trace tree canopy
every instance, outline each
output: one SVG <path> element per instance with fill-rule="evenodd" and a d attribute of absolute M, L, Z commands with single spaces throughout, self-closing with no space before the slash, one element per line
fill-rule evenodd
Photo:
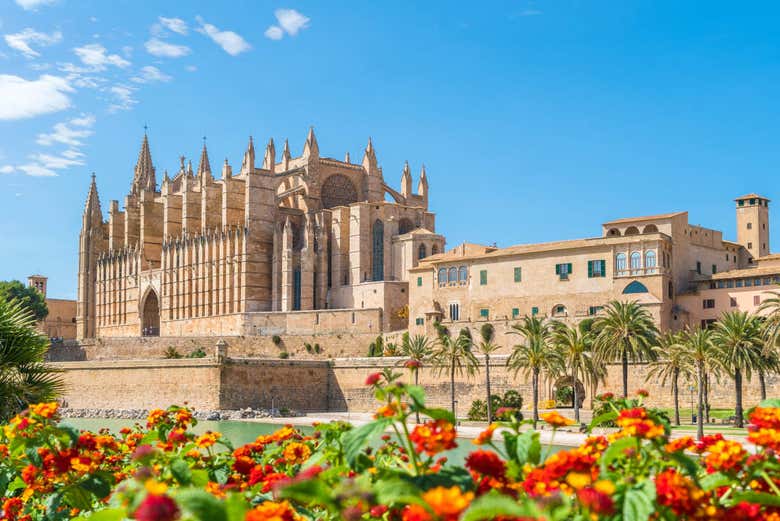
<path fill-rule="evenodd" d="M 7 302 L 15 300 L 20 303 L 22 307 L 31 311 L 37 321 L 43 320 L 48 314 L 48 310 L 44 295 L 34 287 L 27 286 L 17 280 L 0 281 L 0 300 Z"/>

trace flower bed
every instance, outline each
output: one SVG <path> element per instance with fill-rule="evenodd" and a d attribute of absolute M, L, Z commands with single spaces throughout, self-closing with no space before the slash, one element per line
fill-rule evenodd
<path fill-rule="evenodd" d="M 0 442 L 0 520 L 53 520 L 74 518 L 109 521 L 131 518 L 146 521 L 200 520 L 205 521 L 287 521 L 309 519 L 375 519 L 413 521 L 539 520 L 780 519 L 780 401 L 769 401 L 750 411 L 749 439 L 755 451 L 715 434 L 697 442 L 690 438 L 669 440 L 669 426 L 663 414 L 642 406 L 642 398 L 609 401 L 609 409 L 593 423 L 614 422 L 620 430 L 608 436 L 591 436 L 579 447 L 551 454 L 539 443 L 539 435 L 518 419 L 492 424 L 478 437 L 464 467 L 450 465 L 440 454 L 458 444 L 453 416 L 446 410 L 426 408 L 422 388 L 400 384 L 389 371 L 368 377 L 380 404 L 373 422 L 357 428 L 341 422 L 316 425 L 314 434 L 307 436 L 289 426 L 237 448 L 216 433 L 193 434 L 189 428 L 196 423 L 190 410 L 180 407 L 151 411 L 145 424 L 116 434 L 80 432 L 59 423 L 56 403 L 36 404 L 4 425 Z M 554 430 L 572 422 L 552 411 L 542 417 Z M 406 425 L 416 412 L 427 418 L 423 425 Z"/>

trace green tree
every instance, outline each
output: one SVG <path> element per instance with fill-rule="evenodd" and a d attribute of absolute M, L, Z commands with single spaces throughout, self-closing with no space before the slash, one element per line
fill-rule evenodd
<path fill-rule="evenodd" d="M 460 334 L 454 338 L 448 335 L 441 335 L 438 342 L 433 351 L 432 358 L 436 363 L 438 373 L 448 373 L 450 380 L 451 410 L 455 414 L 455 376 L 464 374 L 473 375 L 477 370 L 479 363 L 472 351 L 472 344 L 471 339 L 467 336 Z"/>
<path fill-rule="evenodd" d="M 592 349 L 593 337 L 591 331 L 591 320 L 584 320 L 573 326 L 568 326 L 561 322 L 556 322 L 553 326 L 551 341 L 552 344 L 562 357 L 565 367 L 569 372 L 572 380 L 573 404 L 575 421 L 580 422 L 580 404 L 581 400 L 577 386 L 578 379 L 581 375 L 583 380 L 587 380 L 589 370 L 593 364 Z"/>
<path fill-rule="evenodd" d="M 63 390 L 59 372 L 46 364 L 44 358 L 49 346 L 49 340 L 36 329 L 36 319 L 31 310 L 18 301 L 10 302 L 0 299 L 0 420 L 5 421 L 31 404 L 55 399 Z"/>
<path fill-rule="evenodd" d="M 735 387 L 735 425 L 742 428 L 744 423 L 742 378 L 750 379 L 753 371 L 757 371 L 762 365 L 761 355 L 763 348 L 763 342 L 761 325 L 757 316 L 743 311 L 731 311 L 723 314 L 714 327 L 712 338 L 713 343 L 716 347 L 716 355 L 720 364 L 733 380 Z"/>
<path fill-rule="evenodd" d="M 37 322 L 43 320 L 48 314 L 48 310 L 44 295 L 35 288 L 30 286 L 26 286 L 21 282 L 17 280 L 0 281 L 0 300 L 7 301 L 15 300 L 21 303 L 24 307 L 32 312 Z"/>
<path fill-rule="evenodd" d="M 402 355 L 407 358 L 405 365 L 410 371 L 413 377 L 415 387 L 419 384 L 419 369 L 430 359 L 432 352 L 432 346 L 430 341 L 425 335 L 416 335 L 412 337 L 405 335 L 402 340 L 401 349 Z M 420 424 L 419 412 L 416 412 L 416 422 Z"/>
<path fill-rule="evenodd" d="M 690 377 L 692 372 L 692 365 L 690 356 L 682 334 L 674 332 L 667 332 L 657 337 L 657 343 L 653 348 L 656 360 L 651 363 L 646 380 L 654 379 L 659 380 L 664 387 L 668 381 L 671 381 L 671 391 L 673 396 L 675 425 L 680 425 L 679 388 L 679 376 Z"/>
<path fill-rule="evenodd" d="M 495 334 L 495 330 L 493 325 L 489 323 L 484 323 L 480 329 L 480 341 L 477 347 L 478 351 L 484 356 L 485 360 L 486 406 L 487 404 L 487 421 L 490 422 L 493 420 L 493 412 L 491 397 L 490 372 L 490 355 L 501 347 L 494 342 Z"/>
<path fill-rule="evenodd" d="M 646 309 L 636 302 L 623 302 L 615 300 L 607 304 L 604 310 L 604 315 L 597 318 L 594 323 L 594 329 L 596 336 L 594 343 L 594 350 L 602 362 L 620 361 L 622 366 L 622 376 L 623 396 L 628 397 L 628 371 L 629 361 L 634 363 L 655 359 L 655 354 L 652 347 L 655 343 L 655 338 L 658 332 L 651 315 Z"/>
<path fill-rule="evenodd" d="M 517 373 L 522 372 L 525 377 L 531 376 L 532 384 L 533 419 L 534 429 L 539 419 L 538 409 L 539 395 L 539 377 L 543 371 L 551 376 L 557 375 L 563 371 L 564 365 L 563 359 L 560 353 L 551 347 L 552 324 L 537 317 L 530 317 L 526 316 L 518 323 L 513 325 L 510 333 L 517 334 L 523 336 L 523 342 L 514 346 L 511 354 L 507 360 L 507 367 Z"/>
<path fill-rule="evenodd" d="M 701 439 L 704 433 L 703 429 L 706 399 L 705 392 L 707 385 L 707 374 L 718 370 L 718 364 L 714 346 L 712 342 L 712 330 L 696 328 L 692 330 L 686 330 L 682 335 L 682 342 L 689 361 L 693 366 L 695 374 L 697 389 L 697 439 Z"/>

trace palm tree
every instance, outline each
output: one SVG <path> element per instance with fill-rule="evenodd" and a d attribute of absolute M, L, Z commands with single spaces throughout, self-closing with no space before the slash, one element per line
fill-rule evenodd
<path fill-rule="evenodd" d="M 543 370 L 550 375 L 555 375 L 563 371 L 563 357 L 551 347 L 552 324 L 535 317 L 526 316 L 518 323 L 513 325 L 511 333 L 523 336 L 523 343 L 514 346 L 513 351 L 507 361 L 507 367 L 514 370 L 515 374 L 522 371 L 525 377 L 531 376 L 532 382 L 533 419 L 534 427 L 539 419 L 538 409 L 539 395 L 539 376 Z"/>
<path fill-rule="evenodd" d="M 657 345 L 653 346 L 656 356 L 656 361 L 652 362 L 649 370 L 646 379 L 659 379 L 664 387 L 670 379 L 674 405 L 674 421 L 676 425 L 680 426 L 679 397 L 679 376 L 689 377 L 692 373 L 689 353 L 680 333 L 667 332 L 657 338 Z"/>
<path fill-rule="evenodd" d="M 761 356 L 763 346 L 761 326 L 758 317 L 743 311 L 733 311 L 724 313 L 715 325 L 712 338 L 717 350 L 717 357 L 724 370 L 728 372 L 734 381 L 736 398 L 735 417 L 735 425 L 743 428 L 744 420 L 743 408 L 742 383 L 743 377 L 750 379 L 753 370 L 758 370 L 762 363 Z"/>
<path fill-rule="evenodd" d="M 604 310 L 604 315 L 597 318 L 594 323 L 594 328 L 596 335 L 594 346 L 595 351 L 600 360 L 604 362 L 620 360 L 622 365 L 623 396 L 628 397 L 628 368 L 629 362 L 638 362 L 655 359 L 655 354 L 652 348 L 658 331 L 651 315 L 647 310 L 636 302 L 622 302 L 617 300 L 608 303 Z"/>
<path fill-rule="evenodd" d="M 717 370 L 717 362 L 712 341 L 712 331 L 709 329 L 703 329 L 698 328 L 691 330 L 686 330 L 682 336 L 682 342 L 685 347 L 686 354 L 690 362 L 694 366 L 697 386 L 697 439 L 701 439 L 704 434 L 703 430 L 706 398 L 705 391 L 708 384 L 706 376 L 708 372 Z"/>
<path fill-rule="evenodd" d="M 448 335 L 441 335 L 438 343 L 434 349 L 432 355 L 433 360 L 437 362 L 437 372 L 441 373 L 448 372 L 450 379 L 451 411 L 455 414 L 455 376 L 464 374 L 473 375 L 477 370 L 479 363 L 472 351 L 472 343 L 470 338 L 466 335 L 460 334 L 454 338 Z"/>
<path fill-rule="evenodd" d="M 583 320 L 575 326 L 569 326 L 560 322 L 554 323 L 551 342 L 563 358 L 565 366 L 570 372 L 572 381 L 574 417 L 576 422 L 580 422 L 580 398 L 577 384 L 580 374 L 584 380 L 588 378 L 589 368 L 594 364 L 591 350 L 593 338 L 591 331 L 592 320 Z"/>
<path fill-rule="evenodd" d="M 36 329 L 36 320 L 31 310 L 19 302 L 0 299 L 0 421 L 5 421 L 31 404 L 55 399 L 62 391 L 64 387 L 57 370 L 44 363 L 44 357 L 49 347 L 49 340 Z"/>
<path fill-rule="evenodd" d="M 490 375 L 490 355 L 501 347 L 494 342 L 495 332 L 493 325 L 489 323 L 484 323 L 480 329 L 480 334 L 481 340 L 477 347 L 479 351 L 485 358 L 485 368 L 486 374 L 485 376 L 486 386 L 487 419 L 490 423 L 493 419 L 493 415 L 491 398 Z"/>
<path fill-rule="evenodd" d="M 419 385 L 419 370 L 426 361 L 430 358 L 432 351 L 431 342 L 425 335 L 416 335 L 412 337 L 405 335 L 402 342 L 401 347 L 402 354 L 407 358 L 405 365 L 412 373 L 415 386 Z M 419 423 L 419 412 L 416 412 L 417 423 Z"/>

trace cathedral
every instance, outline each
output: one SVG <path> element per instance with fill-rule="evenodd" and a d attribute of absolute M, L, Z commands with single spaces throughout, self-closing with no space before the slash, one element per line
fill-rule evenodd
<path fill-rule="evenodd" d="M 287 140 L 278 161 L 273 139 L 268 141 L 260 166 L 256 166 L 255 149 L 251 136 L 239 172 L 235 174 L 226 158 L 220 175 L 214 175 L 204 142 L 197 170 L 183 156 L 175 176 L 165 171 L 159 186 L 148 139 L 144 134 L 129 193 L 125 196 L 122 209 L 117 199 L 109 202 L 108 219 L 104 220 L 94 174 L 84 208 L 79 244 L 77 338 L 270 334 L 291 327 L 304 327 L 323 335 L 343 327 L 384 332 L 406 328 L 408 317 L 408 270 L 425 257 L 444 251 L 444 237 L 435 233 L 435 215 L 428 211 L 429 187 L 424 166 L 415 189 L 409 163 L 403 166 L 399 192 L 386 183 L 370 138 L 360 163 L 321 156 L 314 131 L 310 128 L 300 157 L 292 157 Z"/>

